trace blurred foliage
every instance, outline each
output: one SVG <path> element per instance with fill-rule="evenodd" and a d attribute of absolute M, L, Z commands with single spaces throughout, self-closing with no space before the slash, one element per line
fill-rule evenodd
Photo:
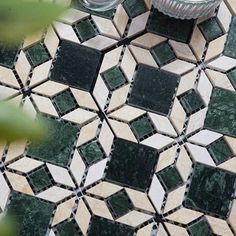
<path fill-rule="evenodd" d="M 17 230 L 16 225 L 17 225 L 15 221 L 12 217 L 4 215 L 3 214 L 0 218 L 0 236 L 14 236 L 18 235 L 17 232 Z"/>

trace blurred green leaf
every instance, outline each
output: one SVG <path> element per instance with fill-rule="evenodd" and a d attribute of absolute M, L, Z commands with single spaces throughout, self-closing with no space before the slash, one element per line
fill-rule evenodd
<path fill-rule="evenodd" d="M 0 0 L 0 35 L 1 41 L 9 43 L 15 43 L 21 41 L 26 35 L 34 33 L 45 27 L 63 13 L 65 9 L 61 6 L 54 4 L 46 2 L 40 2 L 20 0 Z"/>
<path fill-rule="evenodd" d="M 0 236 L 16 236 L 17 232 L 16 228 L 16 224 L 14 220 L 9 216 L 2 216 L 0 220 Z"/>
<path fill-rule="evenodd" d="M 27 138 L 31 140 L 36 140 L 40 139 L 43 135 L 43 130 L 45 130 L 43 127 L 44 124 L 42 122 L 33 120 L 30 116 L 26 114 L 23 110 L 16 107 L 8 103 L 4 102 L 0 102 L 0 140 L 12 141 L 20 139 L 24 139 Z"/>

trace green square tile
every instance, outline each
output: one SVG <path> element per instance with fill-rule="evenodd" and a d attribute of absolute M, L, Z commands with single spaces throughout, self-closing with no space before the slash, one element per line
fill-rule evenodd
<path fill-rule="evenodd" d="M 236 19 L 235 15 L 232 19 L 232 20 L 228 34 L 226 43 L 225 48 L 223 54 L 230 57 L 235 58 L 236 58 L 236 49 L 235 51 L 236 45 Z"/>
<path fill-rule="evenodd" d="M 108 167 L 106 175 L 106 179 L 117 182 L 121 184 L 127 185 L 131 187 L 137 188 L 145 191 L 149 187 L 151 180 L 151 176 L 152 176 L 157 159 L 157 150 L 150 147 L 144 145 L 131 142 L 126 140 L 120 139 L 116 139 L 114 143 L 114 149 L 111 155 L 111 160 Z"/>
<path fill-rule="evenodd" d="M 19 50 L 18 46 L 8 46 L 0 44 L 0 64 L 4 66 L 6 66 L 12 68 L 14 64 L 15 60 Z"/>
<path fill-rule="evenodd" d="M 212 18 L 203 22 L 198 25 L 204 36 L 207 41 L 210 41 L 215 39 L 219 37 L 223 34 L 223 32 L 216 18 Z"/>
<path fill-rule="evenodd" d="M 82 235 L 82 234 L 79 229 L 78 226 L 75 225 L 77 224 L 71 221 L 69 222 L 64 222 L 61 224 L 60 224 L 56 227 L 57 231 L 58 234 L 56 235 L 63 236 L 78 236 Z"/>
<path fill-rule="evenodd" d="M 37 44 L 27 49 L 27 52 L 34 66 L 36 66 L 50 59 L 50 55 L 49 57 L 48 53 L 42 44 L 38 43 L 40 44 Z"/>
<path fill-rule="evenodd" d="M 149 134 L 154 130 L 151 123 L 147 117 L 143 117 L 131 123 L 131 127 L 133 131 L 138 138 L 139 139 L 143 138 L 144 136 Z"/>
<path fill-rule="evenodd" d="M 46 202 L 34 196 L 30 196 L 22 194 L 16 192 L 12 192 L 10 202 L 7 207 L 7 213 L 15 218 L 18 226 L 19 235 L 26 236 L 45 236 L 50 222 L 55 205 L 51 203 Z"/>
<path fill-rule="evenodd" d="M 80 150 L 83 156 L 88 164 L 91 164 L 96 161 L 102 159 L 103 155 L 103 153 L 100 147 L 96 142 L 91 142 L 93 143 L 90 143 L 80 148 Z"/>
<path fill-rule="evenodd" d="M 63 114 L 76 107 L 76 105 L 77 105 L 73 96 L 69 91 L 66 91 L 60 94 L 55 97 L 54 97 L 53 101 L 54 101 L 60 113 Z"/>
<path fill-rule="evenodd" d="M 118 193 L 110 197 L 107 201 L 108 203 L 111 207 L 115 214 L 115 217 L 118 218 L 124 215 L 132 209 L 133 209 L 133 206 L 129 200 L 128 195 L 123 192 L 118 192 Z"/>
<path fill-rule="evenodd" d="M 92 24 L 89 20 L 90 19 L 86 19 L 86 20 L 80 22 L 76 24 L 76 30 L 79 36 L 79 37 L 83 42 L 93 37 L 97 34 L 97 32 Z"/>
<path fill-rule="evenodd" d="M 183 183 L 182 179 L 176 167 L 168 167 L 163 170 L 159 172 L 158 171 L 158 176 L 159 176 L 161 181 L 164 185 L 168 191 L 170 191 L 177 187 L 179 185 Z"/>
<path fill-rule="evenodd" d="M 154 9 L 154 10 L 151 17 L 150 22 L 147 28 L 148 31 L 168 38 L 171 39 L 185 43 L 187 43 L 190 39 L 193 30 L 194 24 L 194 20 L 183 20 L 170 17 L 160 12 L 156 9 Z"/>
<path fill-rule="evenodd" d="M 188 113 L 192 113 L 196 111 L 202 107 L 204 107 L 204 103 L 202 99 L 196 91 L 192 90 L 191 92 L 187 94 L 182 97 L 181 97 L 180 101 L 182 105 L 186 111 Z"/>
<path fill-rule="evenodd" d="M 233 156 L 233 155 L 228 145 L 224 140 L 223 138 L 219 140 L 215 142 L 214 142 L 208 146 L 208 151 L 211 155 L 215 161 L 217 165 L 227 160 Z"/>
<path fill-rule="evenodd" d="M 208 224 L 205 219 L 200 219 L 200 220 L 189 226 L 188 229 L 190 233 L 191 236 L 211 236 L 212 234 L 211 230 Z"/>
<path fill-rule="evenodd" d="M 205 121 L 204 127 L 211 130 L 224 134 L 225 134 L 236 137 L 236 105 L 235 107 L 236 101 L 236 93 L 234 92 L 229 91 L 217 88 L 216 87 L 213 91 L 212 96 L 210 101 L 207 115 Z"/>
<path fill-rule="evenodd" d="M 142 0 L 125 0 L 123 4 L 124 8 L 128 14 L 129 16 L 129 17 L 133 18 L 147 11 L 148 10 L 146 5 L 144 1 Z"/>
<path fill-rule="evenodd" d="M 28 155 L 41 160 L 64 166 L 67 166 L 77 138 L 77 134 L 79 130 L 78 126 L 73 125 L 69 122 L 65 123 L 61 121 L 55 120 L 51 118 L 42 117 L 41 119 L 48 125 L 45 127 L 45 131 L 48 137 L 39 143 L 34 143 L 30 144 L 27 154 Z"/>
<path fill-rule="evenodd" d="M 235 186 L 236 175 L 221 169 L 218 169 L 198 163 L 194 166 L 194 170 L 189 189 L 186 197 L 185 204 L 186 207 L 199 211 L 199 210 L 208 213 L 214 214 L 220 217 L 226 218 L 229 212 L 230 205 Z"/>
<path fill-rule="evenodd" d="M 33 185 L 34 191 L 39 192 L 43 189 L 50 186 L 52 184 L 50 178 L 48 174 L 44 168 L 39 168 L 41 169 L 37 170 L 29 175 L 29 182 Z"/>
<path fill-rule="evenodd" d="M 160 44 L 151 49 L 151 52 L 156 62 L 161 66 L 168 63 L 169 62 L 175 59 L 175 55 L 173 51 L 169 45 L 168 43 L 162 43 L 164 44 Z"/>
<path fill-rule="evenodd" d="M 125 84 L 126 80 L 121 70 L 119 69 L 121 68 L 116 67 L 114 68 L 113 68 L 107 71 L 103 74 L 104 79 L 110 90 L 113 90 L 122 85 Z"/>
<path fill-rule="evenodd" d="M 234 69 L 228 73 L 227 74 L 228 77 L 231 83 L 236 90 L 236 69 Z"/>
<path fill-rule="evenodd" d="M 128 102 L 129 104 L 142 109 L 149 111 L 158 113 L 162 115 L 168 115 L 171 107 L 178 83 L 180 77 L 177 75 L 142 64 L 141 63 L 138 67 L 136 74 L 134 78 L 134 84 L 133 84 Z"/>

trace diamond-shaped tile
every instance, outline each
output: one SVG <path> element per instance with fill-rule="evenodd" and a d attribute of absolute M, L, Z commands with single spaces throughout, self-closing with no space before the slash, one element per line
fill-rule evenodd
<path fill-rule="evenodd" d="M 142 0 L 125 0 L 123 4 L 124 8 L 130 17 L 133 18 L 147 11 L 147 7 L 144 1 Z"/>
<path fill-rule="evenodd" d="M 188 229 L 190 233 L 191 236 L 211 236 L 212 234 L 212 232 L 209 225 L 208 224 L 206 220 L 202 219 L 199 220 L 193 224 L 188 227 Z"/>
<path fill-rule="evenodd" d="M 223 54 L 230 57 L 236 58 L 236 54 L 235 50 L 236 44 L 236 18 L 235 15 L 232 19 L 232 21 L 230 27 L 230 31 L 229 29 L 227 40 Z"/>
<path fill-rule="evenodd" d="M 75 222 L 70 221 L 66 221 L 56 227 L 57 232 L 59 235 L 60 236 L 69 236 L 67 235 L 73 236 L 77 236 L 82 235 L 82 234 L 79 229 L 79 228 Z"/>
<path fill-rule="evenodd" d="M 0 45 L 0 64 L 4 66 L 10 67 L 10 69 L 13 65 L 16 58 L 17 54 L 19 50 L 18 47 L 13 47 Z"/>

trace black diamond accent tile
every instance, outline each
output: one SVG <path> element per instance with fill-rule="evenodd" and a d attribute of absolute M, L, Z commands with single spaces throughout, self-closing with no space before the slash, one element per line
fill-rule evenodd
<path fill-rule="evenodd" d="M 131 19 L 132 18 L 133 18 L 147 11 L 148 10 L 146 5 L 144 1 L 142 0 L 125 0 L 123 4 L 124 8 Z"/>
<path fill-rule="evenodd" d="M 82 236 L 82 234 L 79 229 L 79 228 L 75 222 L 71 221 L 67 221 L 65 222 L 64 222 L 60 224 L 56 227 L 57 233 L 57 235 L 62 236 Z"/>
<path fill-rule="evenodd" d="M 174 40 L 186 43 L 188 42 L 191 36 L 193 30 L 194 24 L 194 20 L 182 20 L 173 18 L 166 15 L 160 12 L 156 9 L 154 9 L 150 22 L 147 28 L 149 32 L 155 33 Z"/>
<path fill-rule="evenodd" d="M 45 236 L 47 231 L 54 208 L 54 204 L 49 203 L 41 200 L 35 197 L 17 193 L 16 191 L 11 194 L 11 199 L 9 204 L 7 207 L 7 213 L 13 216 L 17 223 L 18 227 L 19 235 L 30 236 Z"/>
<path fill-rule="evenodd" d="M 57 54 L 57 58 L 53 65 L 53 70 L 52 68 L 50 79 L 57 82 L 65 84 L 70 86 L 88 91 L 91 89 L 92 84 L 94 80 L 97 76 L 101 58 L 102 54 L 97 50 L 83 46 L 73 42 L 62 40 L 61 44 Z"/>
<path fill-rule="evenodd" d="M 208 213 L 214 214 L 220 217 L 226 218 L 229 212 L 230 203 L 231 201 L 231 197 L 235 190 L 235 185 L 236 175 L 225 171 L 221 169 L 218 169 L 198 163 L 194 166 L 194 170 L 192 178 L 185 202 L 185 206 L 192 209 L 199 211 L 199 210 Z"/>
<path fill-rule="evenodd" d="M 0 44 L 0 64 L 7 67 L 12 68 L 14 64 L 15 60 L 19 50 L 18 47 L 14 46 L 14 47 L 7 46 Z"/>
<path fill-rule="evenodd" d="M 46 129 L 47 131 L 48 138 L 43 140 L 39 143 L 32 143 L 29 147 L 27 154 L 38 159 L 51 162 L 58 165 L 67 166 L 71 154 L 73 150 L 73 148 L 79 128 L 71 123 L 63 123 L 65 122 L 55 120 L 51 118 L 41 118 L 47 125 Z"/>
<path fill-rule="evenodd" d="M 236 49 L 235 51 L 236 45 L 236 18 L 235 15 L 232 19 L 232 20 L 228 34 L 227 40 L 224 51 L 224 55 L 234 58 L 236 58 Z"/>
<path fill-rule="evenodd" d="M 188 229 L 190 233 L 191 236 L 211 236 L 212 234 L 212 232 L 209 225 L 208 225 L 207 221 L 201 218 L 201 219 L 196 222 L 188 227 Z"/>
<path fill-rule="evenodd" d="M 156 69 L 156 68 L 152 67 L 142 64 L 138 66 L 137 72 L 134 79 L 134 82 L 128 102 L 131 105 L 142 108 L 142 109 L 151 111 L 165 115 L 168 115 L 170 109 L 172 104 L 173 98 L 176 89 L 179 81 L 179 76 L 171 73 Z"/>
<path fill-rule="evenodd" d="M 235 107 L 236 101 L 236 93 L 234 92 L 223 90 L 224 89 L 214 88 L 212 96 L 209 105 L 208 112 L 205 121 L 204 127 L 221 133 L 236 137 L 236 105 Z"/>
<path fill-rule="evenodd" d="M 137 144 L 126 140 L 118 139 L 114 141 L 114 149 L 111 156 L 111 160 L 108 167 L 106 175 L 106 179 L 130 186 L 131 187 L 135 187 L 142 190 L 146 190 L 149 186 L 151 181 L 151 176 L 153 172 L 153 169 L 157 160 L 157 151 L 154 149 L 147 146 L 141 144 Z"/>

